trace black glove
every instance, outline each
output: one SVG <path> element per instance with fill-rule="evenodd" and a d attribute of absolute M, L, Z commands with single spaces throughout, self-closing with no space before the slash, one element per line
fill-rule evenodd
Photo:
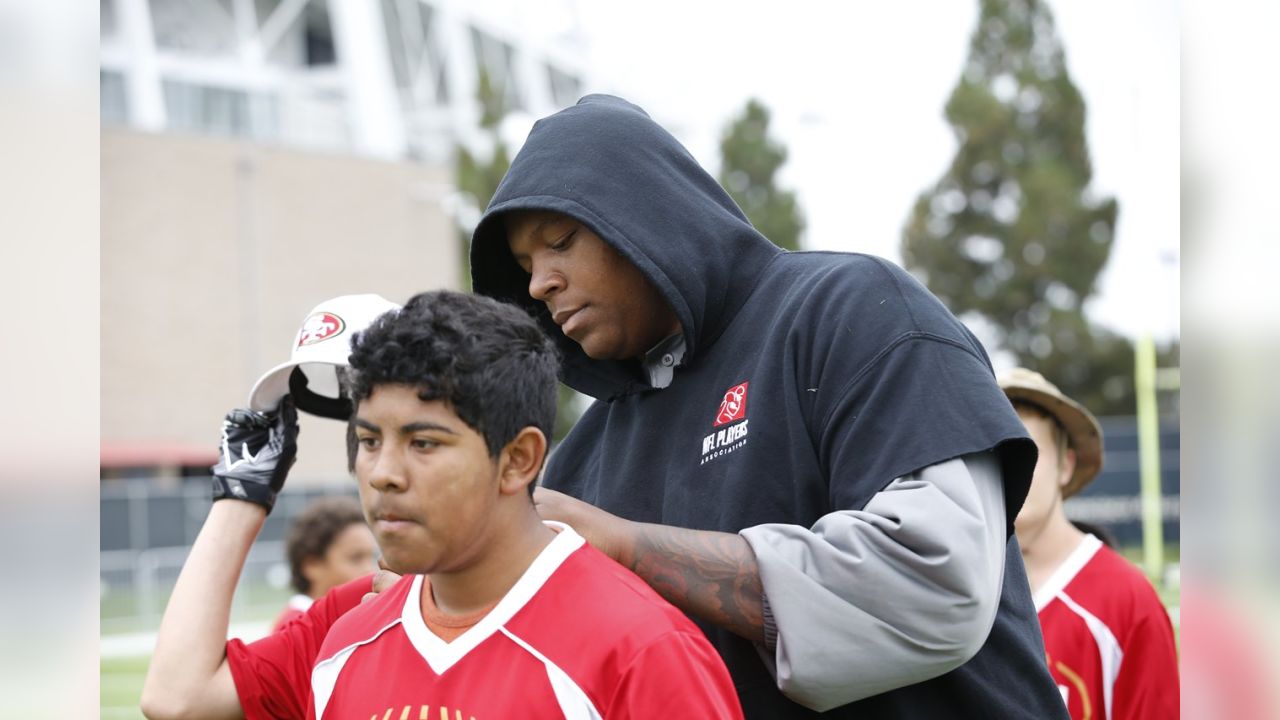
<path fill-rule="evenodd" d="M 298 427 L 296 410 L 290 396 L 285 395 L 277 411 L 265 414 L 242 409 L 232 410 L 222 423 L 222 436 L 218 462 L 212 469 L 213 501 L 230 498 L 251 502 L 263 506 L 269 514 L 289 472 L 296 459 Z"/>

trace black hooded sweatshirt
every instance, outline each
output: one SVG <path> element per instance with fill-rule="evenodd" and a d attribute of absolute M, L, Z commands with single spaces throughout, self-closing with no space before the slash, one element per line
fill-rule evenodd
<path fill-rule="evenodd" d="M 520 305 L 537 318 L 560 348 L 564 383 L 597 399 L 550 458 L 544 484 L 629 520 L 732 533 L 769 522 L 810 526 L 829 512 L 861 509 L 892 480 L 956 457 L 992 449 L 999 455 L 1004 487 L 1008 544 L 1003 588 L 994 626 L 979 654 L 954 671 L 831 710 L 822 717 L 1065 717 L 1065 708 L 1044 667 L 1044 651 L 1012 524 L 1028 490 L 1036 450 L 993 377 L 988 358 L 972 334 L 911 276 L 887 261 L 859 254 L 782 251 L 757 232 L 729 196 L 677 141 L 631 102 L 593 94 L 535 125 L 475 231 L 470 255 L 475 292 Z M 676 312 L 687 350 L 668 388 L 654 389 L 637 360 L 593 361 L 552 322 L 544 305 L 528 296 L 529 276 L 513 261 L 500 215 L 521 209 L 557 211 L 583 223 L 642 271 Z M 782 718 L 818 716 L 783 696 L 752 643 L 706 623 L 700 623 L 727 662 L 748 718 Z"/>

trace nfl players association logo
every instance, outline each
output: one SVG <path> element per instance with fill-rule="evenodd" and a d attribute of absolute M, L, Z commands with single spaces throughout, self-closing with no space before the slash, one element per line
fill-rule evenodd
<path fill-rule="evenodd" d="M 340 334 L 345 328 L 345 323 L 339 316 L 326 312 L 320 312 L 309 316 L 304 322 L 299 334 L 298 347 L 315 344 Z"/>
<path fill-rule="evenodd" d="M 744 381 L 726 391 L 723 396 L 712 426 L 718 429 L 702 439 L 702 455 L 700 464 L 705 464 L 710 461 L 736 451 L 745 445 L 747 441 L 749 420 L 746 419 L 748 382 Z"/>
<path fill-rule="evenodd" d="M 731 388 L 725 393 L 714 423 L 715 427 L 729 424 L 745 417 L 747 396 L 748 382 L 744 382 Z"/>

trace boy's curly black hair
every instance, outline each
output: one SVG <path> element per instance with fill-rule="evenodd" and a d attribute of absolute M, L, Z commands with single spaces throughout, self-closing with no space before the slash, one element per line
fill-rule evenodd
<path fill-rule="evenodd" d="M 523 427 L 533 426 L 551 438 L 557 407 L 558 352 L 531 316 L 519 308 L 486 297 L 450 291 L 430 291 L 413 296 L 401 310 L 388 312 L 354 336 L 344 385 L 355 406 L 369 397 L 376 386 L 387 384 L 402 384 L 417 387 L 422 401 L 443 400 L 469 426 L 484 438 L 490 456 L 495 458 Z M 356 450 L 353 412 L 347 435 L 349 469 L 354 469 Z"/>

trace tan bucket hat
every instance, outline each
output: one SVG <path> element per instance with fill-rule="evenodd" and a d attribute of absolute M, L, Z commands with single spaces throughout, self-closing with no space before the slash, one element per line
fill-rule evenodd
<path fill-rule="evenodd" d="M 1069 446 L 1076 452 L 1076 467 L 1071 479 L 1063 490 L 1064 498 L 1073 496 L 1095 478 L 1102 468 L 1103 458 L 1103 439 L 1100 425 L 1094 416 L 1080 404 L 1069 398 L 1040 374 L 1025 368 L 1014 368 L 1001 372 L 997 377 L 998 383 L 1010 400 L 1022 401 L 1039 407 L 1056 419 L 1067 432 Z"/>

